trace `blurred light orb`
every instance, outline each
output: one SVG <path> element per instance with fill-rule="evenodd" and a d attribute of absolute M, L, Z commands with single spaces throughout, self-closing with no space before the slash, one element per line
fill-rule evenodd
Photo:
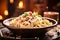
<path fill-rule="evenodd" d="M 5 10 L 4 12 L 4 16 L 5 14 L 7 17 L 8 13 L 8 10 Z"/>
<path fill-rule="evenodd" d="M 18 5 L 19 5 L 19 8 L 23 8 L 23 1 L 20 1 Z"/>
<path fill-rule="evenodd" d="M 0 20 L 4 19 L 3 18 L 1 14 L 0 16 Z"/>
<path fill-rule="evenodd" d="M 14 1 L 15 0 L 10 0 L 10 3 L 13 3 Z"/>

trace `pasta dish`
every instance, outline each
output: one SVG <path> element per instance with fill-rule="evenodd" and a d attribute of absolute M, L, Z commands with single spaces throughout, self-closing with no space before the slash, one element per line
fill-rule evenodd
<path fill-rule="evenodd" d="M 46 19 L 42 19 L 44 18 L 42 16 L 37 13 L 39 12 L 32 12 L 34 13 L 30 12 L 23 12 L 25 13 L 21 15 L 10 21 L 10 25 L 14 26 L 12 27 L 23 28 L 42 28 L 51 26 L 53 23 Z"/>

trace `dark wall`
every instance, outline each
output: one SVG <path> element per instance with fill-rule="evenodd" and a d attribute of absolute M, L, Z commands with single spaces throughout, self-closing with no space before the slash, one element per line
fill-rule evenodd
<path fill-rule="evenodd" d="M 58 11 L 60 9 L 58 9 L 57 5 L 60 1 L 60 0 L 47 0 L 48 3 L 47 3 L 50 11 L 54 11 L 54 10 Z M 55 7 L 56 9 L 54 9 Z M 57 8 L 58 10 L 56 10 Z"/>

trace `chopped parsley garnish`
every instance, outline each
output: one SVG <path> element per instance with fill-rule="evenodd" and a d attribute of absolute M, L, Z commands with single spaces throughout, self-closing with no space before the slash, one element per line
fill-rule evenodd
<path fill-rule="evenodd" d="M 24 13 L 22 16 L 24 18 L 29 15 L 25 12 Z"/>
<path fill-rule="evenodd" d="M 35 17 L 36 16 L 39 15 L 38 12 L 34 12 Z"/>
<path fill-rule="evenodd" d="M 42 16 L 37 13 L 39 12 L 34 12 L 34 15 L 41 18 Z"/>
<path fill-rule="evenodd" d="M 37 15 L 39 17 L 43 17 L 41 15 Z"/>

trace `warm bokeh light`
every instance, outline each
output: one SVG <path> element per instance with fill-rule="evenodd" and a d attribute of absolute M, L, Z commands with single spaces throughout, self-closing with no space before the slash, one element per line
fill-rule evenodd
<path fill-rule="evenodd" d="M 10 3 L 13 3 L 14 1 L 15 0 L 10 0 Z"/>
<path fill-rule="evenodd" d="M 5 10 L 4 12 L 4 16 L 5 14 L 7 17 L 8 13 L 8 10 Z"/>
<path fill-rule="evenodd" d="M 3 18 L 1 14 L 0 16 L 0 20 L 4 19 Z"/>
<path fill-rule="evenodd" d="M 19 4 L 19 8 L 23 8 L 23 1 L 20 1 Z"/>

